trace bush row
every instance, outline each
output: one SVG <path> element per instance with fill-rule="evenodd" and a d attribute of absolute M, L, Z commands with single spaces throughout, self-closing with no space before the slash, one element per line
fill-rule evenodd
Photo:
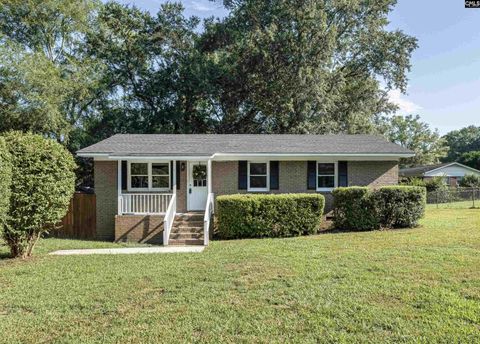
<path fill-rule="evenodd" d="M 317 233 L 321 223 L 325 202 L 324 196 L 316 194 L 282 194 L 280 195 L 226 195 L 217 197 L 217 224 L 218 236 L 224 239 L 270 237 L 289 237 Z"/>
<path fill-rule="evenodd" d="M 415 186 L 387 186 L 373 190 L 366 187 L 352 187 L 338 188 L 333 190 L 334 202 L 334 224 L 336 228 L 351 230 L 369 230 L 381 228 L 400 228 L 413 227 L 418 225 L 418 221 L 423 217 L 425 211 L 426 197 L 426 191 L 425 187 Z"/>

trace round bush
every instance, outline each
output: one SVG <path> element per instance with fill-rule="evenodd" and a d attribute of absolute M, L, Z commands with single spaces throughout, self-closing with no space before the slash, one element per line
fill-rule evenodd
<path fill-rule="evenodd" d="M 0 136 L 0 233 L 2 233 L 6 222 L 7 216 L 9 210 L 10 200 L 10 192 L 12 172 L 11 169 L 11 157 L 4 139 Z"/>
<path fill-rule="evenodd" d="M 4 236 L 13 256 L 30 256 L 36 242 L 43 232 L 55 225 L 67 212 L 69 203 L 74 191 L 75 183 L 75 163 L 71 154 L 60 144 L 53 140 L 35 134 L 16 132 L 11 132 L 4 135 L 12 160 L 12 176 L 10 209 L 4 232 Z"/>

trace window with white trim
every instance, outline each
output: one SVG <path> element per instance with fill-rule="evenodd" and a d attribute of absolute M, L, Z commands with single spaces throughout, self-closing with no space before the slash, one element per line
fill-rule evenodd
<path fill-rule="evenodd" d="M 248 162 L 248 191 L 269 191 L 269 162 Z"/>
<path fill-rule="evenodd" d="M 329 191 L 336 187 L 337 183 L 337 168 L 336 163 L 318 162 L 317 165 L 317 191 Z"/>
<path fill-rule="evenodd" d="M 128 167 L 128 189 L 134 191 L 149 191 L 170 190 L 170 162 L 129 162 Z"/>

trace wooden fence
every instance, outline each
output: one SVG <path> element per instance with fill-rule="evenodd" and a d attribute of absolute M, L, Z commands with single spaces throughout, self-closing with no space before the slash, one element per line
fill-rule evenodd
<path fill-rule="evenodd" d="M 69 209 L 66 215 L 60 223 L 58 228 L 51 232 L 51 235 L 60 238 L 85 239 L 94 239 L 96 232 L 96 199 L 95 194 L 91 194 L 76 192 L 69 205 Z"/>

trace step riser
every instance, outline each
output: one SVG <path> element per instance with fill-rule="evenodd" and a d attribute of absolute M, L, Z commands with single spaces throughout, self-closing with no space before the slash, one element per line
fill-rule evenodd
<path fill-rule="evenodd" d="M 180 239 L 178 240 L 190 239 L 203 240 L 203 235 L 195 233 L 174 233 L 176 234 L 171 234 L 170 239 L 171 240 L 175 240 Z"/>
<path fill-rule="evenodd" d="M 173 224 L 173 226 L 177 227 L 178 226 L 199 227 L 203 227 L 204 223 L 203 221 L 174 221 Z"/>

